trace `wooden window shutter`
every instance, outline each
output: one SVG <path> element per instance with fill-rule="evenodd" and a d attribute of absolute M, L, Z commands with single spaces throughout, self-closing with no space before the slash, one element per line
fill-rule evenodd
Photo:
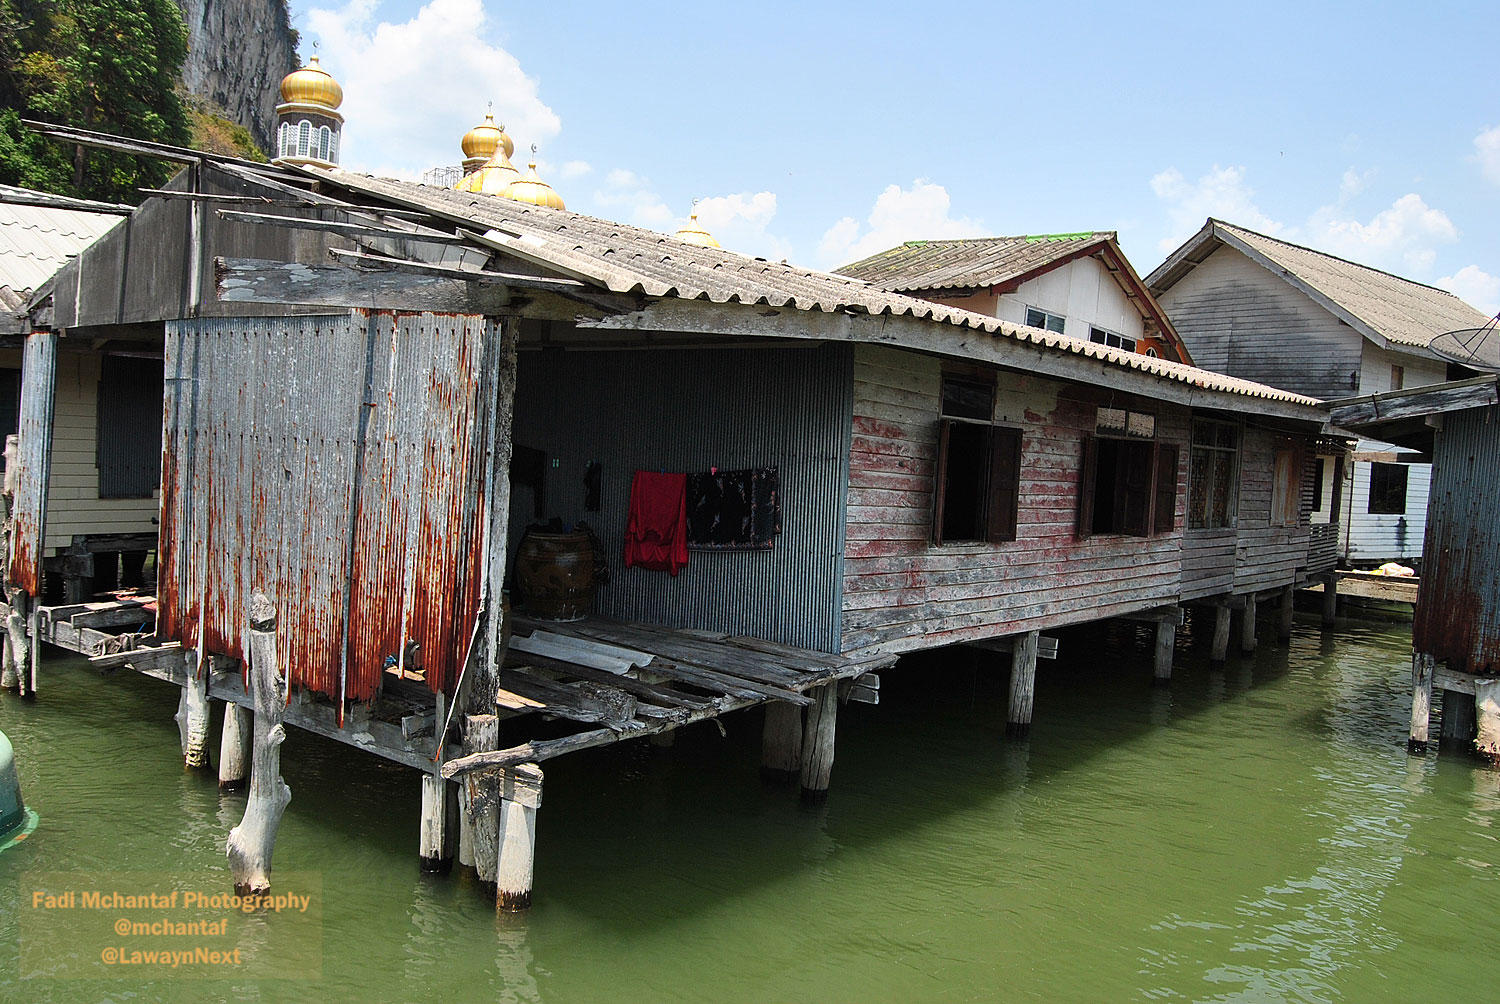
<path fill-rule="evenodd" d="M 990 451 L 988 507 L 986 529 L 986 538 L 991 544 L 1017 540 L 1017 520 L 1019 496 L 1022 435 L 1020 430 L 994 426 L 990 431 Z"/>
<path fill-rule="evenodd" d="M 1178 481 L 1178 447 L 1173 444 L 1159 444 L 1157 448 L 1157 461 L 1155 475 L 1153 530 L 1155 534 L 1171 533 L 1175 528 L 1175 510 Z"/>
<path fill-rule="evenodd" d="M 945 509 L 950 436 L 953 423 L 950 419 L 941 419 L 939 423 L 938 448 L 934 476 L 934 509 L 932 522 L 933 528 L 933 543 L 940 546 L 943 542 L 943 514 Z"/>
<path fill-rule="evenodd" d="M 1154 488 L 1155 451 L 1151 443 L 1125 443 L 1118 453 L 1119 459 L 1117 478 L 1117 508 L 1115 525 L 1125 534 L 1144 537 L 1150 535 L 1152 523 L 1151 513 Z"/>
<path fill-rule="evenodd" d="M 1076 535 L 1080 538 L 1091 536 L 1094 514 L 1094 493 L 1097 470 L 1097 441 L 1092 435 L 1083 435 L 1080 474 L 1078 485 L 1078 514 Z"/>

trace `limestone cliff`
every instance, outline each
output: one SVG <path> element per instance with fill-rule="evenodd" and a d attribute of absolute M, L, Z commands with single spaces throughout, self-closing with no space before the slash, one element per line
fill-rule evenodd
<path fill-rule="evenodd" d="M 224 110 L 230 119 L 246 127 L 258 146 L 269 153 L 273 147 L 280 79 L 298 67 L 297 33 L 291 28 L 285 0 L 176 0 L 183 11 L 189 37 L 188 54 L 182 70 L 183 86 L 192 94 Z"/>

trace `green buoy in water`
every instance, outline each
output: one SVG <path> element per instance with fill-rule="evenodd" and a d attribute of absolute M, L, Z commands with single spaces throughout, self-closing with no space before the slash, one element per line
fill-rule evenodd
<path fill-rule="evenodd" d="M 4 842 L 13 832 L 26 824 L 27 815 L 22 798 L 19 780 L 15 765 L 13 747 L 5 735 L 0 732 L 0 842 Z"/>

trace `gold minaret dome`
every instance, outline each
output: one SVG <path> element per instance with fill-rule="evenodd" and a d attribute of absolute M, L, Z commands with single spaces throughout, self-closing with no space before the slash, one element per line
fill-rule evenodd
<path fill-rule="evenodd" d="M 506 144 L 497 144 L 496 148 L 487 161 L 468 173 L 454 185 L 454 190 L 496 196 L 503 194 L 510 184 L 519 180 L 521 175 L 508 158 L 505 151 Z M 465 160 L 466 168 L 472 161 Z"/>
<path fill-rule="evenodd" d="M 504 155 L 507 159 L 514 154 L 514 145 L 512 139 L 504 132 L 504 127 L 496 124 L 492 113 L 487 113 L 484 122 L 468 131 L 462 139 L 461 146 L 465 156 L 463 164 L 466 173 L 470 173 L 482 166 L 493 156 L 497 149 L 504 147 Z"/>
<path fill-rule="evenodd" d="M 698 223 L 695 199 L 695 207 L 690 216 L 690 221 L 673 235 L 677 240 L 687 243 L 706 247 L 721 248 L 720 243 Z"/>
<path fill-rule="evenodd" d="M 535 156 L 536 148 L 534 144 L 532 150 L 533 155 L 526 175 L 512 182 L 500 193 L 501 197 L 524 203 L 561 210 L 566 208 L 563 200 L 550 185 L 541 179 L 537 174 Z"/>
<path fill-rule="evenodd" d="M 331 109 L 338 109 L 343 99 L 342 88 L 331 75 L 321 68 L 318 55 L 310 57 L 308 65 L 284 77 L 280 85 L 280 94 L 284 103 L 322 106 Z"/>

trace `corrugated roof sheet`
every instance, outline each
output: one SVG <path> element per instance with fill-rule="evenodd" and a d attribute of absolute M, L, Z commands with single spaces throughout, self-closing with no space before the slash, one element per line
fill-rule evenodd
<path fill-rule="evenodd" d="M 121 217 L 67 210 L 0 203 L 0 285 L 23 297 L 50 278 L 63 264 L 120 221 Z"/>
<path fill-rule="evenodd" d="M 1482 326 L 1489 318 L 1449 292 L 1211 218 L 1205 228 L 1148 277 L 1148 283 L 1158 295 L 1185 274 L 1180 265 L 1184 257 L 1195 258 L 1193 248 L 1215 239 L 1246 252 L 1309 293 L 1327 299 L 1344 319 L 1367 335 L 1404 346 L 1425 347 L 1444 332 Z"/>
<path fill-rule="evenodd" d="M 894 291 L 954 289 L 998 285 L 1055 262 L 1085 252 L 1116 237 L 1111 231 L 1068 234 L 919 241 L 910 241 L 848 265 L 841 266 L 836 272 Z"/>
<path fill-rule="evenodd" d="M 876 288 L 860 280 L 688 243 L 645 229 L 570 212 L 528 205 L 504 199 L 335 170 L 304 168 L 306 172 L 353 191 L 519 236 L 502 238 L 561 273 L 592 281 L 613 292 L 790 308 L 809 311 L 904 315 L 969 329 L 1098 360 L 1206 390 L 1303 405 L 1317 405 L 1316 399 L 1190 366 L 1000 320 L 982 314 Z"/>

